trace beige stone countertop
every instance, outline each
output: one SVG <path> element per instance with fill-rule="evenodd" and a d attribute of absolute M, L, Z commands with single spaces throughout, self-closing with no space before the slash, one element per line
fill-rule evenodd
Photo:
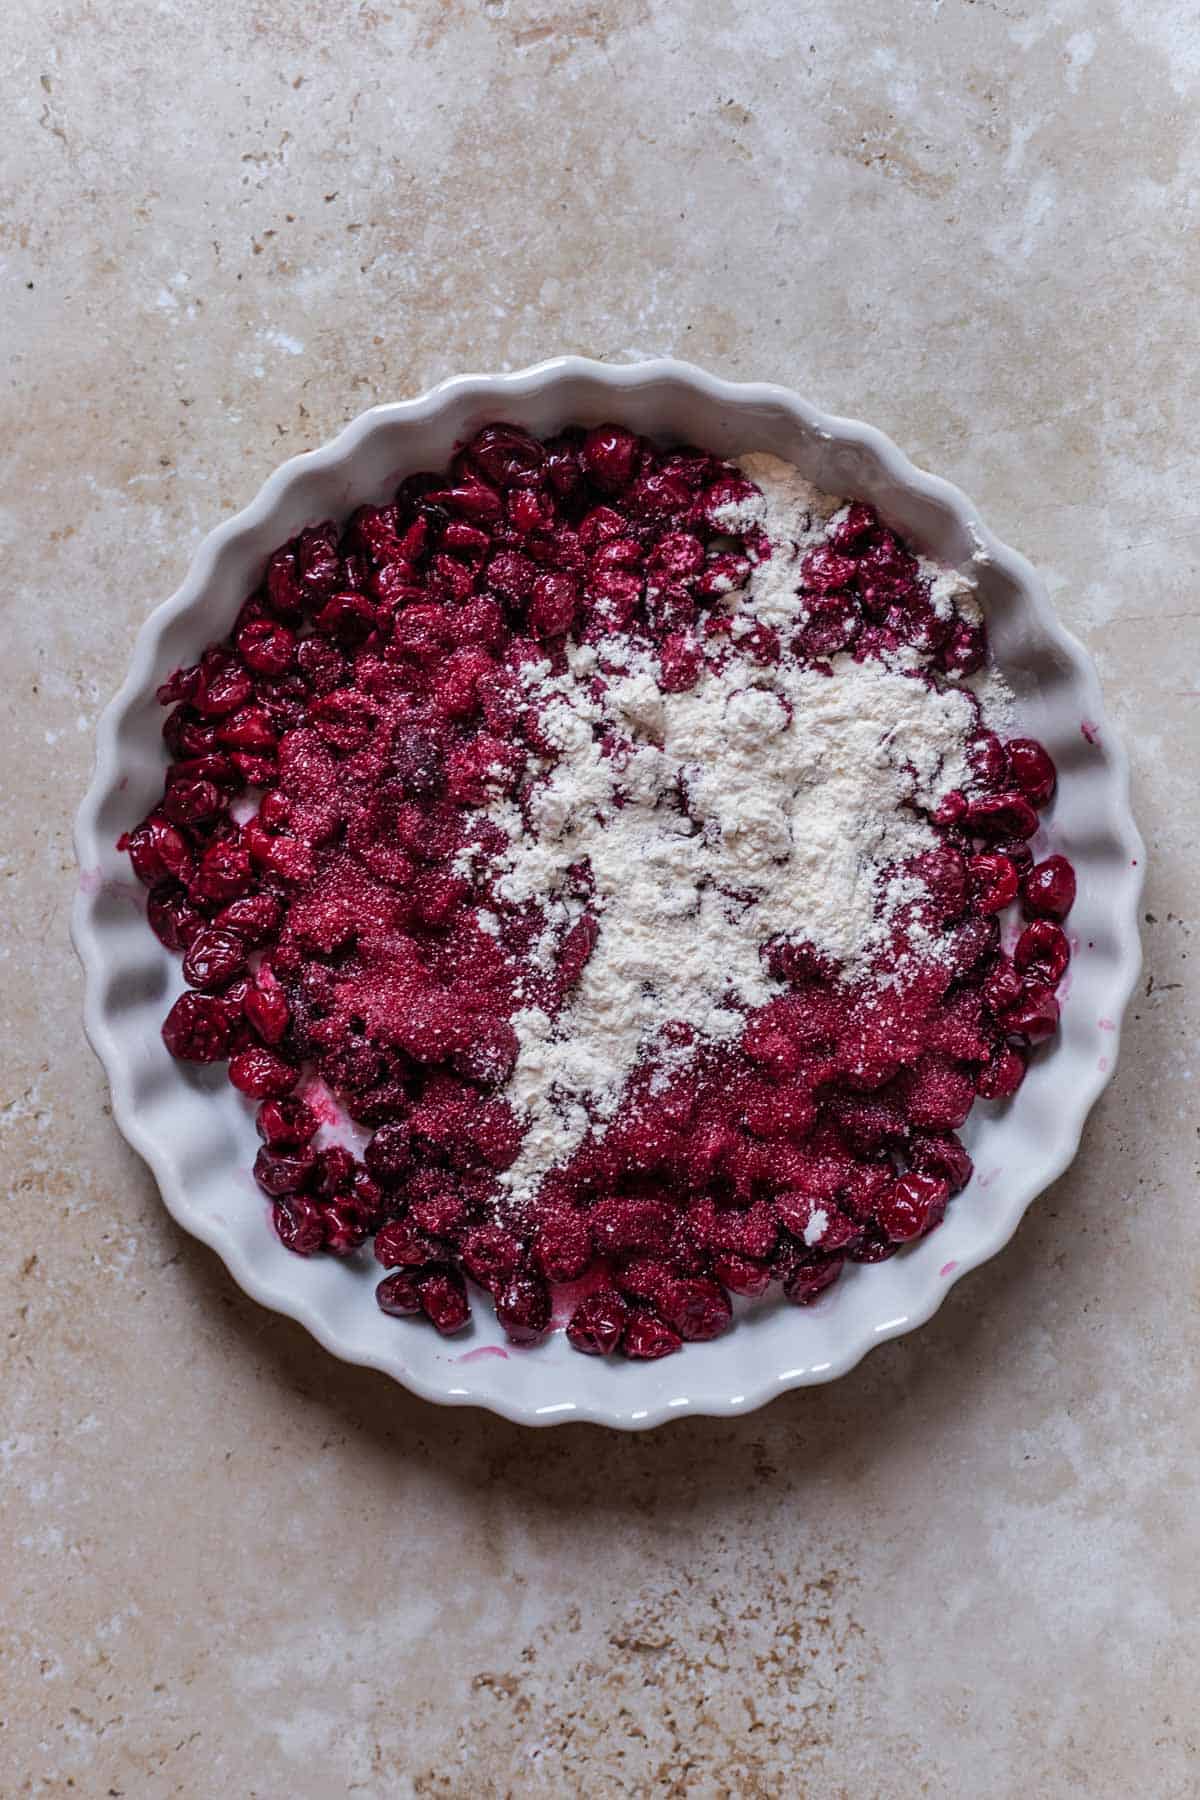
<path fill-rule="evenodd" d="M 1 1143 L 4 1186 L 0 1795 L 286 1800 L 530 1796 L 1090 1797 L 1183 1800 L 1200 1792 L 1200 1496 L 1196 793 L 1200 776 L 1196 336 L 1200 38 L 1193 11 L 1158 0 L 758 0 L 161 1 L 32 0 L 5 19 L 0 150 L 2 281 L 3 934 Z M 734 377 L 775 379 L 887 430 L 920 462 L 964 486 L 1000 535 L 1040 564 L 1065 622 L 1090 646 L 1133 760 L 1136 808 L 1149 848 L 1144 970 L 1118 1072 L 1070 1173 L 1037 1203 L 1008 1251 L 956 1287 L 927 1329 L 879 1350 L 848 1378 L 734 1422 L 690 1420 L 640 1438 L 570 1426 L 535 1435 L 480 1413 L 439 1411 L 324 1351 L 240 1294 L 211 1253 L 181 1235 L 111 1121 L 103 1075 L 80 1034 L 81 982 L 66 932 L 75 879 L 69 827 L 90 768 L 93 728 L 147 611 L 178 584 L 192 548 L 289 454 L 325 440 L 358 411 L 464 369 L 514 367 L 563 350 L 620 360 L 673 352 Z"/>

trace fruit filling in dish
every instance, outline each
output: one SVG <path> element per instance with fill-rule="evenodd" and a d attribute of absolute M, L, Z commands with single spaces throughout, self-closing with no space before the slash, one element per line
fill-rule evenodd
<path fill-rule="evenodd" d="M 1030 849 L 1057 777 L 1044 747 L 1012 733 L 1011 697 L 988 660 L 985 625 L 969 578 L 919 556 L 867 506 L 827 497 L 774 457 L 663 449 L 612 424 L 543 441 L 500 423 L 481 430 L 443 472 L 409 475 L 391 502 L 308 528 L 274 553 L 229 636 L 161 688 L 170 765 L 161 802 L 122 842 L 148 891 L 148 920 L 188 983 L 162 1026 L 167 1049 L 183 1062 L 226 1063 L 229 1081 L 259 1109 L 256 1174 L 281 1241 L 297 1255 L 352 1256 L 373 1240 L 380 1309 L 458 1332 L 483 1289 L 511 1342 L 535 1343 L 559 1316 L 580 1352 L 653 1359 L 728 1328 L 733 1294 L 812 1303 L 853 1263 L 877 1263 L 936 1228 L 973 1169 L 958 1133 L 975 1102 L 1012 1098 L 1034 1048 L 1056 1032 L 1075 875 L 1064 857 Z"/>

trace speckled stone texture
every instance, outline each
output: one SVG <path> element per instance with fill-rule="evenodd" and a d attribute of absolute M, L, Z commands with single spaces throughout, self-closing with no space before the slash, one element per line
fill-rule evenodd
<path fill-rule="evenodd" d="M 1193 932 L 1200 684 L 1195 336 L 1200 41 L 1191 12 L 1163 1 L 673 0 L 423 0 L 417 4 L 29 2 L 6 17 L 0 148 L 3 254 L 3 866 L 4 1482 L 1 1794 L 137 1797 L 521 1796 L 1186 1797 L 1198 1792 L 1197 1009 Z M 93 719 L 122 676 L 136 624 L 178 582 L 192 547 L 289 453 L 324 440 L 360 409 L 462 369 L 512 367 L 564 349 L 618 359 L 672 351 L 729 375 L 783 379 L 823 405 L 870 419 L 977 498 L 994 528 L 1041 564 L 1067 623 L 1089 643 L 1134 756 L 1137 808 L 1150 848 L 1145 971 L 1117 1082 L 1095 1114 L 1073 1171 L 1039 1202 L 1007 1254 L 956 1288 L 933 1323 L 827 1390 L 794 1394 L 741 1423 L 686 1422 L 637 1440 L 572 1426 L 536 1436 L 481 1415 L 434 1411 L 245 1300 L 209 1253 L 181 1236 L 110 1123 L 101 1073 L 83 1044 L 67 917 L 75 880 L 68 825 L 89 770 Z"/>

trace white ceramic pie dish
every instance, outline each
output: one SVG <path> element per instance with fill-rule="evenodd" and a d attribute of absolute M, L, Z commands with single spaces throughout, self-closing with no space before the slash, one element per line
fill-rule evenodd
<path fill-rule="evenodd" d="M 1145 854 L 1129 808 L 1127 760 L 1107 723 L 1092 662 L 1056 619 L 1040 580 L 1023 558 L 994 540 L 963 493 L 918 469 L 873 427 L 824 414 L 780 386 L 723 382 L 688 364 L 663 360 L 622 367 L 563 357 L 511 375 L 456 377 L 416 399 L 365 412 L 328 445 L 283 464 L 247 508 L 204 539 L 181 587 L 141 627 L 126 681 L 98 723 L 96 771 L 75 827 L 81 875 L 72 932 L 86 975 L 85 1029 L 109 1076 L 116 1124 L 152 1168 L 172 1216 L 215 1249 L 249 1295 L 300 1322 L 336 1356 L 384 1371 L 427 1400 L 480 1405 L 529 1425 L 576 1419 L 640 1429 L 686 1413 L 729 1415 L 751 1410 L 781 1391 L 841 1376 L 874 1345 L 925 1322 L 957 1278 L 995 1254 L 1009 1240 L 1028 1205 L 1073 1159 L 1087 1114 L 1115 1067 L 1121 1018 L 1141 966 L 1137 914 Z M 252 1108 L 214 1071 L 174 1063 L 159 1036 L 164 1011 L 183 986 L 178 962 L 147 929 L 140 890 L 115 842 L 159 797 L 165 760 L 155 686 L 228 629 L 272 549 L 307 524 L 386 497 L 400 475 L 445 463 L 457 442 L 491 418 L 519 422 L 539 433 L 612 418 L 653 436 L 692 441 L 726 454 L 767 450 L 794 463 L 823 490 L 869 500 L 924 551 L 975 575 L 986 608 L 994 655 L 1017 695 L 1021 730 L 1046 742 L 1060 769 L 1058 795 L 1044 819 L 1043 841 L 1075 862 L 1079 894 L 1068 925 L 1076 945 L 1057 1039 L 1037 1057 L 1017 1098 L 1006 1107 L 977 1106 L 965 1131 L 977 1173 L 935 1234 L 884 1264 L 851 1267 L 825 1298 L 806 1310 L 775 1300 L 742 1304 L 730 1334 L 651 1364 L 584 1358 L 556 1334 L 532 1351 L 509 1348 L 488 1306 L 476 1305 L 469 1330 L 454 1340 L 379 1313 L 371 1294 L 378 1271 L 366 1249 L 350 1261 L 296 1258 L 276 1240 L 249 1172 L 257 1143 Z"/>

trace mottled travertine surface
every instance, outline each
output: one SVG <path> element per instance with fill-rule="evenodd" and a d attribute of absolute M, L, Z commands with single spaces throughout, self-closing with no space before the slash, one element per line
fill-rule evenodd
<path fill-rule="evenodd" d="M 407 5 L 29 2 L 6 19 L 0 152 L 3 260 L 3 869 L 4 1477 L 1 1792 L 6 1796 L 792 1796 L 1191 1796 L 1198 1789 L 1197 984 L 1192 970 L 1200 671 L 1195 340 L 1200 38 L 1193 15 L 1161 0 L 903 0 L 889 8 L 854 0 L 426 0 Z M 89 769 L 93 720 L 122 675 L 137 622 L 178 582 L 194 544 L 287 454 L 325 439 L 360 409 L 461 369 L 515 366 L 563 349 L 619 360 L 672 351 L 731 375 L 782 379 L 833 409 L 869 418 L 976 497 L 998 532 L 1041 563 L 1066 621 L 1091 647 L 1134 758 L 1136 804 L 1150 850 L 1145 971 L 1116 1084 L 1095 1114 L 1073 1171 L 1039 1202 L 1007 1254 L 957 1287 L 934 1322 L 827 1390 L 790 1395 L 756 1417 L 624 1438 L 577 1426 L 535 1436 L 480 1414 L 437 1412 L 367 1372 L 345 1368 L 240 1294 L 211 1255 L 179 1234 L 108 1117 L 104 1081 L 79 1032 L 80 982 L 65 932 L 75 878 L 68 826 Z"/>

